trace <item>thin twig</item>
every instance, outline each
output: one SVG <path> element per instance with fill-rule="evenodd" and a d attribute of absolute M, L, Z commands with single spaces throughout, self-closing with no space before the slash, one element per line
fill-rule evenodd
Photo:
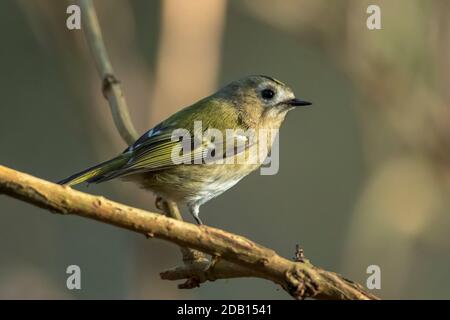
<path fill-rule="evenodd" d="M 91 195 L 74 190 L 67 186 L 61 186 L 5 167 L 0 165 L 0 194 L 5 194 L 56 213 L 73 214 L 103 222 L 143 234 L 147 236 L 163 239 L 185 247 L 193 248 L 216 257 L 216 260 L 225 260 L 233 264 L 228 269 L 222 264 L 219 271 L 214 274 L 214 270 L 220 262 L 212 262 L 210 270 L 205 270 L 203 277 L 215 279 L 235 277 L 242 276 L 250 276 L 266 279 L 278 284 L 294 298 L 301 299 L 309 297 L 323 299 L 362 299 L 366 300 L 377 299 L 374 295 L 368 293 L 360 286 L 346 279 L 335 273 L 326 271 L 312 265 L 309 261 L 301 262 L 291 261 L 280 256 L 272 250 L 255 243 L 246 238 L 215 228 L 204 226 L 199 226 L 114 202 L 101 197 Z M 196 279 L 189 274 L 182 274 L 178 273 L 178 278 Z M 175 278 L 175 272 L 166 274 L 166 279 Z"/>
<path fill-rule="evenodd" d="M 137 140 L 139 136 L 131 121 L 126 101 L 119 82 L 116 78 L 105 47 L 100 26 L 94 6 L 91 0 L 79 0 L 82 16 L 83 30 L 86 36 L 86 39 L 94 58 L 97 69 L 102 81 L 102 88 L 103 94 L 109 103 L 114 122 L 121 136 L 129 146 Z"/>
<path fill-rule="evenodd" d="M 188 248 L 181 247 L 180 249 L 182 254 L 183 261 L 185 266 L 189 266 L 192 268 L 202 268 L 203 270 L 205 264 L 210 262 L 209 261 L 204 254 L 198 251 Z M 156 201 L 157 205 L 156 206 L 164 212 L 167 216 L 177 220 L 183 221 L 181 214 L 177 205 L 175 201 L 169 200 L 165 200 L 159 197 L 157 197 Z"/>

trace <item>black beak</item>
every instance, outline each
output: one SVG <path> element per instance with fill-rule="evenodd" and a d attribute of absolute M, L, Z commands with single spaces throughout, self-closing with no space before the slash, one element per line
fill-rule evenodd
<path fill-rule="evenodd" d="M 301 100 L 294 98 L 294 99 L 287 101 L 287 104 L 291 106 L 308 106 L 313 104 L 310 102 Z"/>

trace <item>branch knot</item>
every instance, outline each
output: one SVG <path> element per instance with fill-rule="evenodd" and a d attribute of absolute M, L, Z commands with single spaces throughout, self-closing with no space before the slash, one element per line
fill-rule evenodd
<path fill-rule="evenodd" d="M 120 84 L 120 81 L 112 74 L 105 74 L 105 75 L 102 81 L 102 90 L 103 96 L 107 99 L 108 92 L 110 91 L 113 85 Z"/>

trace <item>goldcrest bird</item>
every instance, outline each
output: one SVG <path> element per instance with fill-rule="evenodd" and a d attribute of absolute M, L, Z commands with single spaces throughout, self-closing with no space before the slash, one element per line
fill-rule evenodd
<path fill-rule="evenodd" d="M 98 183 L 117 178 L 136 182 L 145 189 L 151 190 L 160 197 L 186 205 L 198 224 L 202 224 L 198 214 L 200 206 L 233 186 L 248 174 L 260 167 L 262 161 L 235 161 L 239 155 L 248 159 L 252 158 L 261 141 L 257 133 L 266 130 L 278 130 L 288 111 L 298 106 L 308 106 L 310 102 L 299 100 L 288 86 L 272 77 L 258 75 L 246 77 L 228 84 L 217 92 L 174 114 L 141 136 L 136 142 L 115 158 L 97 165 L 75 174 L 58 183 L 68 185 L 75 185 L 83 182 Z M 201 134 L 211 129 L 226 136 L 231 132 L 231 137 L 237 141 L 241 140 L 245 142 L 241 148 L 236 147 L 235 141 L 231 144 L 219 142 L 210 147 L 212 139 L 197 138 L 196 123 L 201 123 Z M 190 135 L 187 139 L 174 138 L 174 131 L 180 129 L 187 131 Z M 262 158 L 266 157 L 271 148 L 273 137 L 269 138 L 269 146 Z M 202 158 L 205 154 L 212 155 L 213 161 L 207 162 Z M 174 155 L 182 155 L 183 161 L 174 161 Z M 255 132 L 251 140 L 248 135 L 249 129 Z M 216 160 L 218 155 L 223 157 L 225 161 Z"/>

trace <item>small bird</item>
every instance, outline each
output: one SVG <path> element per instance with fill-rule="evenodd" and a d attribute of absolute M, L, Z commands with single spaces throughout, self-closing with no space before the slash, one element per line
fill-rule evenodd
<path fill-rule="evenodd" d="M 260 167 L 263 159 L 256 161 L 236 161 L 238 155 L 248 160 L 258 153 L 261 139 L 257 133 L 279 129 L 288 111 L 298 106 L 308 106 L 312 103 L 297 99 L 291 89 L 283 83 L 269 76 L 254 75 L 232 82 L 213 94 L 174 114 L 145 133 L 133 144 L 116 157 L 75 174 L 58 183 L 66 185 L 75 185 L 83 182 L 98 183 L 117 178 L 138 183 L 142 188 L 150 190 L 163 199 L 167 199 L 186 205 L 198 224 L 202 224 L 199 214 L 200 206 L 229 189 L 247 175 Z M 199 122 L 201 126 L 200 133 L 204 133 L 213 128 L 225 137 L 234 139 L 232 143 L 217 140 L 211 145 L 213 138 L 198 137 L 195 127 Z M 174 131 L 180 129 L 190 133 L 188 143 L 180 138 L 174 138 Z M 273 139 L 269 138 L 269 145 L 262 158 L 266 157 L 271 150 Z M 174 155 L 181 155 L 184 162 L 174 161 Z M 207 162 L 204 154 L 208 154 L 211 161 Z M 235 142 L 244 141 L 238 148 Z M 253 135 L 245 134 L 252 131 Z M 223 159 L 216 160 L 222 155 Z"/>

